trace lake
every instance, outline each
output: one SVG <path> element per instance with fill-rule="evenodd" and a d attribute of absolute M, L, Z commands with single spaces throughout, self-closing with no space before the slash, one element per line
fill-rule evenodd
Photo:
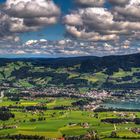
<path fill-rule="evenodd" d="M 132 100 L 134 101 L 130 100 L 126 100 L 120 101 L 122 100 L 110 101 L 112 100 L 108 101 L 102 104 L 105 108 L 114 108 L 129 109 L 140 109 L 140 100 Z"/>

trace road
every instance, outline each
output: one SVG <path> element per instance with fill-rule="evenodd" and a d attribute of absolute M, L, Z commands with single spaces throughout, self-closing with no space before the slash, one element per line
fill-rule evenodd
<path fill-rule="evenodd" d="M 1 103 L 4 96 L 4 91 L 1 91 L 0 101 Z"/>

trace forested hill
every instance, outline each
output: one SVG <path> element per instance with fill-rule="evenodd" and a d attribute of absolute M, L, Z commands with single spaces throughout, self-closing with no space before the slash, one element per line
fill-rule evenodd
<path fill-rule="evenodd" d="M 60 58 L 31 58 L 29 59 L 25 58 L 9 59 L 0 58 L 0 85 L 7 84 L 13 86 L 26 87 L 30 88 L 35 86 L 39 86 L 43 87 L 55 85 L 60 86 L 70 86 L 68 85 L 79 87 L 86 87 L 105 88 L 122 89 L 126 88 L 126 89 L 130 88 L 140 89 L 140 54 L 130 54 L 132 55 L 114 56 L 97 57 L 91 56 L 86 57 Z"/>
<path fill-rule="evenodd" d="M 75 65 L 82 64 L 83 67 L 88 67 L 88 69 L 92 71 L 96 69 L 113 68 L 114 66 L 114 69 L 122 68 L 125 70 L 126 68 L 126 70 L 132 67 L 140 67 L 140 53 L 136 54 L 127 55 L 117 56 L 112 56 L 98 57 L 92 56 L 78 57 L 60 58 L 16 58 L 12 59 L 0 58 L 0 66 L 2 66 L 8 63 L 13 62 L 21 61 L 24 62 L 31 62 L 33 65 L 38 66 L 49 66 L 53 68 L 66 67 L 71 67 Z M 86 68 L 83 69 L 86 70 Z"/>

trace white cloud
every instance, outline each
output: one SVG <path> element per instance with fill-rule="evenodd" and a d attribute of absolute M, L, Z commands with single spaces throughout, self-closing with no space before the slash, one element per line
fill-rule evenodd
<path fill-rule="evenodd" d="M 70 14 L 69 14 L 64 17 L 64 21 L 66 29 L 68 35 L 74 39 L 76 39 L 82 41 L 97 42 L 97 44 L 92 46 L 97 48 L 101 51 L 113 53 L 119 53 L 120 51 L 120 54 L 124 53 L 126 54 L 132 52 L 136 52 L 136 51 L 135 47 L 138 45 L 134 42 L 139 39 L 140 29 L 140 1 L 138 0 L 108 0 L 109 3 L 112 4 L 112 7 L 107 9 L 103 5 L 104 1 L 103 0 L 102 4 L 96 5 L 94 2 L 100 3 L 101 1 L 87 0 L 79 0 L 75 1 L 80 4 L 78 6 L 77 4 L 77 9 L 70 12 Z M 98 47 L 98 45 L 103 47 L 102 48 Z M 90 46 L 89 44 L 89 48 L 91 48 Z"/>
<path fill-rule="evenodd" d="M 18 32 L 19 33 L 32 31 L 36 31 L 45 26 L 50 25 L 57 23 L 58 19 L 60 15 L 60 8 L 51 0 L 6 0 L 6 2 L 2 5 L 0 5 L 1 6 L 0 15 L 0 38 L 6 39 L 7 38 L 12 38 L 12 36 L 16 36 Z M 17 37 L 16 40 L 17 42 Z"/>
<path fill-rule="evenodd" d="M 5 8 L 4 8 L 10 15 L 14 17 L 25 18 L 43 17 L 48 17 L 46 18 L 51 17 L 58 16 L 60 13 L 60 9 L 55 5 L 53 1 L 49 0 L 50 1 L 46 0 L 7 0 L 5 4 Z"/>
<path fill-rule="evenodd" d="M 26 54 L 26 52 L 22 50 L 17 50 L 13 53 L 20 55 L 21 54 Z"/>
<path fill-rule="evenodd" d="M 96 7 L 100 7 L 104 5 L 105 1 L 106 0 L 76 0 L 76 4 L 77 3 L 81 6 L 86 6 L 91 7 L 89 6 L 94 7 L 95 6 Z"/>
<path fill-rule="evenodd" d="M 63 20 L 65 21 L 63 22 L 73 26 L 74 24 L 74 26 L 77 25 L 82 25 L 83 23 L 82 19 L 80 15 L 81 14 L 75 13 L 68 15 L 65 16 Z"/>
<path fill-rule="evenodd" d="M 38 41 L 43 42 L 47 42 L 47 40 L 45 39 L 41 39 Z"/>
<path fill-rule="evenodd" d="M 38 42 L 38 40 L 29 40 L 24 44 L 29 46 L 34 44 Z"/>
<path fill-rule="evenodd" d="M 129 3 L 131 1 L 129 0 L 108 0 L 110 3 L 116 6 L 119 6 L 117 5 L 122 6 L 123 6 Z"/>
<path fill-rule="evenodd" d="M 74 37 L 78 39 L 84 40 L 95 41 L 107 41 L 120 39 L 119 38 L 117 35 L 113 34 L 105 35 L 100 35 L 99 33 L 92 31 L 94 32 L 85 32 L 84 30 L 80 31 L 78 31 L 76 27 L 72 26 L 67 26 L 66 28 L 68 33 L 72 35 Z"/>
<path fill-rule="evenodd" d="M 115 43 L 111 41 L 106 43 L 107 42 L 98 42 L 86 41 L 82 41 L 66 39 L 59 41 L 51 41 L 43 39 L 38 39 L 40 40 L 29 40 L 24 44 L 19 44 L 15 45 L 14 43 L 8 43 L 8 42 L 3 46 L 1 42 L 0 45 L 0 54 L 25 54 L 23 55 L 30 54 L 34 54 L 39 55 L 44 54 L 44 55 L 53 57 L 60 56 L 76 56 L 95 55 L 101 55 L 99 56 L 114 54 L 124 54 L 137 52 L 139 50 L 135 47 L 127 47 L 125 46 L 130 46 L 130 43 L 133 43 L 128 40 L 124 40 L 123 43 L 116 43 L 114 44 Z M 120 45 L 120 44 L 121 44 L 121 48 Z"/>
<path fill-rule="evenodd" d="M 87 8 L 83 9 L 79 9 L 75 14 L 68 15 L 64 17 L 64 22 L 66 25 L 66 29 L 68 33 L 75 37 L 80 39 L 84 39 L 96 41 L 103 40 L 103 41 L 108 40 L 114 40 L 118 39 L 118 37 L 114 32 L 116 33 L 116 31 L 113 31 L 113 24 L 114 26 L 113 16 L 107 9 L 103 8 Z M 71 21 L 69 17 L 72 17 L 72 19 Z M 104 32 L 107 34 L 102 34 L 102 32 Z M 106 33 L 106 32 L 111 31 L 110 33 Z M 75 15 L 75 19 L 74 17 Z"/>

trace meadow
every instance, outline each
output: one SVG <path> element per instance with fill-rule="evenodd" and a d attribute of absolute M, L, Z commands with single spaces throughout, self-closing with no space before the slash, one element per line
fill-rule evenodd
<path fill-rule="evenodd" d="M 44 136 L 48 138 L 61 138 L 64 134 L 67 136 L 77 136 L 86 134 L 89 130 L 93 130 L 97 131 L 98 134 L 102 140 L 115 140 L 117 139 L 109 138 L 112 132 L 112 131 L 116 131 L 117 135 L 122 138 L 121 139 L 126 136 L 129 137 L 136 137 L 134 138 L 140 137 L 140 134 L 136 134 L 131 131 L 130 128 L 137 128 L 140 126 L 133 123 L 128 123 L 116 124 L 116 129 L 114 128 L 114 124 L 101 122 L 102 119 L 111 118 L 122 118 L 118 115 L 122 112 L 101 112 L 95 113 L 97 112 L 86 111 L 78 109 L 78 107 L 73 107 L 72 103 L 76 101 L 78 99 L 64 98 L 38 98 L 35 100 L 23 100 L 23 99 L 17 102 L 11 101 L 8 98 L 4 97 L 3 102 L 0 103 L 0 106 L 8 106 L 6 107 L 12 106 L 16 106 L 16 108 L 12 108 L 9 110 L 16 116 L 13 118 L 8 119 L 10 120 L 4 121 L 0 121 L 0 126 L 16 126 L 15 128 L 5 129 L 1 129 L 0 132 L 0 136 L 9 135 L 15 135 L 19 134 L 28 135 L 33 135 Z M 41 104 L 41 103 L 48 108 L 48 109 L 41 111 L 40 110 L 28 111 L 25 108 L 29 106 L 37 106 Z M 54 109 L 54 107 L 61 106 L 65 106 L 69 107 L 68 109 L 64 110 L 58 109 Z M 132 112 L 127 112 L 127 118 L 131 118 Z M 135 113 L 136 117 L 140 117 L 140 113 L 136 112 Z M 45 119 L 41 120 L 38 119 L 42 117 Z M 88 124 L 86 127 L 83 125 Z M 23 107 L 21 108 L 17 108 L 18 107 Z"/>
<path fill-rule="evenodd" d="M 0 64 L 0 84 L 1 86 L 6 85 L 11 85 L 11 87 L 18 87 L 30 89 L 31 88 L 38 87 L 45 88 L 49 86 L 65 87 L 66 86 L 72 85 L 77 88 L 89 87 L 92 88 L 97 89 L 102 88 L 109 88 L 117 90 L 118 89 L 126 89 L 132 88 L 139 89 L 140 75 L 140 67 L 136 66 L 137 65 L 132 66 L 127 64 L 122 64 L 122 66 L 118 66 L 114 65 L 112 67 L 112 62 L 109 66 L 104 66 L 102 62 L 100 67 L 99 65 L 98 67 L 98 61 L 94 63 L 94 58 L 91 66 L 90 63 L 86 62 L 86 57 L 85 60 L 81 60 L 80 62 L 73 62 L 66 63 L 65 60 L 58 62 L 62 65 L 58 65 L 57 62 L 54 63 L 47 60 L 44 61 L 49 63 L 45 64 L 43 60 L 30 60 L 28 61 L 18 60 L 11 62 L 10 59 L 8 63 L 5 59 L 4 64 Z"/>

